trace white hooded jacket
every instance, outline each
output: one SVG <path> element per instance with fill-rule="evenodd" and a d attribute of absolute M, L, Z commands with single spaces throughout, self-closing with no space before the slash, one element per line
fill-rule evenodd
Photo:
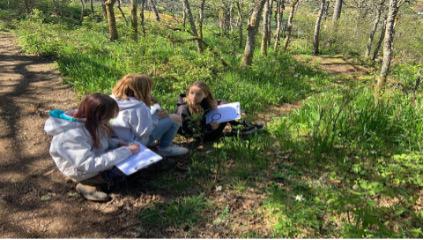
<path fill-rule="evenodd" d="M 145 145 L 148 143 L 150 134 L 157 125 L 159 120 L 154 116 L 152 116 L 150 108 L 146 106 L 143 102 L 138 100 L 134 98 L 130 98 L 126 100 L 119 100 L 112 96 L 111 97 L 115 99 L 118 104 L 120 110 L 118 116 L 110 121 L 110 123 L 115 134 L 118 138 L 123 140 L 127 142 L 132 142 L 136 141 L 141 143 Z"/>
<path fill-rule="evenodd" d="M 65 175 L 78 181 L 81 181 L 96 176 L 101 172 L 110 169 L 117 164 L 132 155 L 131 151 L 126 147 L 121 147 L 117 148 L 118 142 L 103 134 L 99 134 L 99 148 L 94 148 L 91 136 L 85 127 L 83 122 L 76 120 L 71 122 L 72 117 L 67 116 L 67 119 L 51 117 L 46 121 L 44 129 L 48 135 L 53 136 L 49 152 L 60 171 Z"/>

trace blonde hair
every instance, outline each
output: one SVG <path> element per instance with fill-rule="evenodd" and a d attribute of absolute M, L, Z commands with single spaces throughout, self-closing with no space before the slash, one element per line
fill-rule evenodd
<path fill-rule="evenodd" d="M 153 85 L 153 81 L 146 75 L 140 74 L 127 74 L 118 81 L 113 88 L 112 93 L 117 99 L 122 99 L 126 100 L 130 97 L 133 97 L 139 100 L 144 102 L 148 106 L 152 106 L 152 100 L 151 93 Z"/>
<path fill-rule="evenodd" d="M 217 107 L 217 102 L 216 102 L 210 89 L 206 83 L 202 81 L 195 81 L 187 90 L 186 96 L 187 95 L 188 97 L 190 89 L 194 86 L 195 86 L 201 89 L 205 95 L 207 97 L 205 97 L 210 107 L 213 109 Z M 187 101 L 187 104 L 191 113 L 202 113 L 202 108 L 193 104 L 189 101 Z"/>

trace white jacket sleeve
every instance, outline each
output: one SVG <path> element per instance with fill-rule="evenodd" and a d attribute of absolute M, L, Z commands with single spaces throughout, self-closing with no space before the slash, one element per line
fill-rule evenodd
<path fill-rule="evenodd" d="M 121 147 L 111 150 L 105 152 L 101 154 L 96 154 L 92 148 L 91 143 L 87 138 L 80 136 L 75 137 L 62 142 L 60 148 L 57 148 L 57 154 L 63 158 L 67 161 L 74 163 L 75 171 L 76 176 L 69 176 L 74 178 L 79 181 L 87 179 L 92 177 L 103 171 L 107 170 L 111 168 L 120 162 L 126 159 L 133 154 L 131 152 L 127 147 Z"/>
<path fill-rule="evenodd" d="M 133 111 L 131 113 L 129 117 L 129 124 L 134 133 L 136 134 L 138 138 L 145 139 L 150 135 L 154 127 L 154 125 L 150 111 L 147 107 L 142 106 L 137 108 Z"/>

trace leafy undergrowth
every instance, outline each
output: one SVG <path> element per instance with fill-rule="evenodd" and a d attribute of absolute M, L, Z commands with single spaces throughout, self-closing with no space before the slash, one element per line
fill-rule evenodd
<path fill-rule="evenodd" d="M 111 42 L 106 38 L 106 30 L 104 24 L 95 22 L 91 17 L 87 17 L 80 27 L 70 27 L 64 24 L 59 24 L 45 16 L 41 11 L 34 10 L 28 19 L 19 23 L 18 32 L 24 50 L 36 54 L 55 57 L 67 83 L 73 86 L 76 91 L 81 94 L 100 91 L 108 93 L 117 80 L 126 73 L 135 72 L 146 73 L 153 77 L 155 84 L 154 93 L 166 108 L 172 109 L 179 93 L 184 92 L 189 85 L 195 81 L 200 80 L 207 82 L 214 90 L 216 97 L 230 101 L 240 101 L 247 112 L 254 112 L 267 106 L 295 101 L 303 98 L 324 84 L 327 78 L 325 74 L 296 61 L 289 54 L 278 54 L 272 53 L 267 57 L 257 56 L 253 68 L 239 68 L 239 61 L 242 51 L 237 46 L 237 41 L 218 36 L 217 29 L 211 28 L 205 29 L 205 40 L 210 47 L 202 54 L 198 53 L 193 42 L 184 40 L 190 38 L 190 34 L 184 31 L 174 31 L 166 25 L 148 21 L 147 26 L 148 31 L 146 36 L 141 36 L 137 42 L 132 40 L 129 27 L 123 24 L 119 26 L 122 34 L 119 41 Z M 228 65 L 224 65 L 220 59 L 224 59 Z"/>
<path fill-rule="evenodd" d="M 294 110 L 289 114 L 275 118 L 266 125 L 268 130 L 246 139 L 225 138 L 215 143 L 195 149 L 188 159 L 179 160 L 188 168 L 186 172 L 177 174 L 174 170 L 157 173 L 153 179 L 145 183 L 146 188 L 158 190 L 167 197 L 147 204 L 139 214 L 141 237 L 381 237 L 422 237 L 422 95 L 413 91 L 399 89 L 393 83 L 377 103 L 370 90 L 374 76 L 329 75 L 307 64 L 298 62 L 288 53 L 271 53 L 266 57 L 256 56 L 252 68 L 238 68 L 241 50 L 237 48 L 237 40 L 219 36 L 217 29 L 205 27 L 205 40 L 211 48 L 202 54 L 198 53 L 187 32 L 170 30 L 171 18 L 163 24 L 148 21 L 147 34 L 136 41 L 132 40 L 127 26 L 119 25 L 121 40 L 114 42 L 107 41 L 104 23 L 96 22 L 95 17 L 86 17 L 82 24 L 62 23 L 45 16 L 41 11 L 34 11 L 28 19 L 20 22 L 17 31 L 25 51 L 55 57 L 66 80 L 80 94 L 99 91 L 109 92 L 114 83 L 126 72 L 141 72 L 149 74 L 155 79 L 155 94 L 167 109 L 172 109 L 176 98 L 192 81 L 201 80 L 208 82 L 217 97 L 231 101 L 240 101 L 249 118 L 270 106 L 302 100 L 302 107 Z M 408 65 L 395 69 L 395 74 L 408 89 L 415 89 L 414 80 L 421 67 Z M 221 63 L 223 58 L 228 66 Z"/>

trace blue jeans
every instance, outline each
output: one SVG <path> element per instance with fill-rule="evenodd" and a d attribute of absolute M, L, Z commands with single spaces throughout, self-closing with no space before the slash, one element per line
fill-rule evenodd
<path fill-rule="evenodd" d="M 161 148 L 165 148 L 171 145 L 173 140 L 176 135 L 178 130 L 180 127 L 180 125 L 176 123 L 168 117 L 160 119 L 159 120 L 158 124 L 156 127 L 152 132 L 149 139 L 147 146 L 149 146 L 153 145 L 156 140 L 159 140 L 159 147 Z"/>

